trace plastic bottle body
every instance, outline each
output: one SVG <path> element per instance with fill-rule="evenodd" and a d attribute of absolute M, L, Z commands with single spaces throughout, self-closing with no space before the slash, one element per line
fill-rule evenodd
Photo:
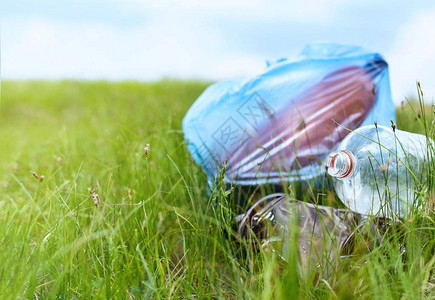
<path fill-rule="evenodd" d="M 352 210 L 364 214 L 378 214 L 382 216 L 405 216 L 413 209 L 420 205 L 419 198 L 416 193 L 422 188 L 427 179 L 427 138 L 422 135 L 410 133 L 382 126 L 372 126 L 362 127 L 351 133 L 345 138 L 339 146 L 338 151 L 330 154 L 327 160 L 328 173 L 333 176 L 335 191 L 346 206 Z M 346 170 L 350 166 L 345 157 L 349 155 L 352 166 L 352 170 Z"/>

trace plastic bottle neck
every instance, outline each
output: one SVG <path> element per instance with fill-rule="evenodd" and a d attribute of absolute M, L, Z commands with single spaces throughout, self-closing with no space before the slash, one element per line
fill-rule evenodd
<path fill-rule="evenodd" d="M 328 174 L 340 180 L 345 179 L 351 178 L 354 174 L 356 169 L 356 165 L 357 161 L 354 155 L 349 151 L 340 150 L 330 153 L 326 161 L 326 166 Z"/>

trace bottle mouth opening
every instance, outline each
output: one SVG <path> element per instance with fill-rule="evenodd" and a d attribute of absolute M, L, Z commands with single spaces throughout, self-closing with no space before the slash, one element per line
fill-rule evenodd
<path fill-rule="evenodd" d="M 328 174 L 338 179 L 344 179 L 352 176 L 354 172 L 355 166 L 355 159 L 353 154 L 347 151 L 341 150 L 330 153 L 327 159 L 326 165 Z"/>

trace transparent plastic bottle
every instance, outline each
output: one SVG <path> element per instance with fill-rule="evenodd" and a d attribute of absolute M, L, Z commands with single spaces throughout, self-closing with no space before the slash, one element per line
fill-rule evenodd
<path fill-rule="evenodd" d="M 422 195 L 427 187 L 428 175 L 428 140 L 425 136 L 406 132 L 383 126 L 370 125 L 362 127 L 350 133 L 340 144 L 337 151 L 330 153 L 326 160 L 327 173 L 334 178 L 334 188 L 339 197 L 348 208 L 361 214 L 378 214 L 385 217 L 399 216 L 406 217 L 415 209 L 420 209 L 424 198 Z"/>

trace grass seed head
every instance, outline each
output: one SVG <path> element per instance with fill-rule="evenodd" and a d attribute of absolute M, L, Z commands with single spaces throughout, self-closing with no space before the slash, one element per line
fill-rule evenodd
<path fill-rule="evenodd" d="M 390 160 L 391 159 L 387 158 L 384 164 L 380 165 L 379 167 L 379 171 L 384 172 L 382 173 L 386 173 L 388 171 L 390 164 Z"/>
<path fill-rule="evenodd" d="M 146 147 L 144 147 L 145 155 L 147 159 L 150 149 L 150 144 L 146 144 Z"/>
<path fill-rule="evenodd" d="M 92 196 L 91 197 L 94 203 L 95 207 L 99 207 L 98 206 L 100 202 L 100 198 L 98 194 L 94 193 L 90 195 Z"/>
<path fill-rule="evenodd" d="M 422 97 L 423 97 L 423 92 L 421 88 L 420 82 L 417 82 L 418 91 L 419 91 Z"/>
<path fill-rule="evenodd" d="M 62 164 L 62 158 L 59 156 L 54 156 L 54 158 L 59 165 Z"/>
<path fill-rule="evenodd" d="M 99 186 L 98 181 L 94 189 L 91 190 L 90 186 L 88 189 L 88 190 L 90 194 L 90 196 L 94 203 L 95 207 L 99 207 L 98 206 L 100 202 L 100 198 L 98 194 L 96 192 Z"/>

